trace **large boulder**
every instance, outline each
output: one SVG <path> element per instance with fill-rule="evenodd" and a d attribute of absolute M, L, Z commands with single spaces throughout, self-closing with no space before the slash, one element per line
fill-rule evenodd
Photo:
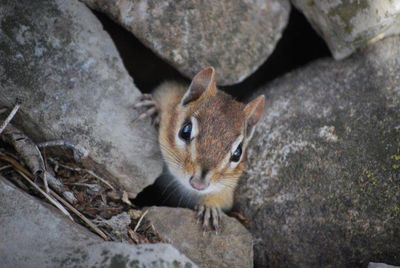
<path fill-rule="evenodd" d="M 204 67 L 210 65 L 216 68 L 218 75 L 218 84 L 227 85 L 240 82 L 254 72 L 269 56 L 273 51 L 288 21 L 290 6 L 288 0 L 236 1 L 215 1 L 209 0 L 200 2 L 196 1 L 183 1 L 125 0 L 121 1 L 99 0 L 81 0 L 93 8 L 104 12 L 131 32 L 149 48 L 172 65 L 187 77 L 191 77 Z"/>
<path fill-rule="evenodd" d="M 23 192 L 0 176 L 0 251 L 1 267 L 50 267 L 63 267 L 67 268 L 96 267 L 197 267 L 194 263 L 170 245 L 162 244 L 132 245 L 114 242 L 105 242 L 101 239 L 59 213 L 56 209 Z"/>
<path fill-rule="evenodd" d="M 97 163 L 120 182 L 130 193 L 135 194 L 154 181 L 161 171 L 161 163 L 156 134 L 148 122 L 132 122 L 136 115 L 131 106 L 140 94 L 124 67 L 116 49 L 108 34 L 104 32 L 100 23 L 88 8 L 77 0 L 64 1 L 60 0 L 16 1 L 6 0 L 0 2 L 0 105 L 12 107 L 18 97 L 23 103 L 15 123 L 38 142 L 53 139 L 66 139 L 87 148 L 90 152 L 91 161 L 86 161 L 88 166 Z"/>
<path fill-rule="evenodd" d="M 249 151 L 249 168 L 239 188 L 237 199 L 246 215 L 252 220 L 250 228 L 255 238 L 255 262 L 258 267 L 343 267 L 366 266 L 370 260 L 400 265 L 400 60 L 400 36 L 381 41 L 348 59 L 337 62 L 331 59 L 319 60 L 300 70 L 291 73 L 262 88 L 256 95 L 265 93 L 267 101 L 265 116 L 258 128 Z"/>
<path fill-rule="evenodd" d="M 196 213 L 192 210 L 181 208 L 157 207 L 151 207 L 146 217 L 150 220 L 156 231 L 160 234 L 161 238 L 174 246 L 180 251 L 191 259 L 201 267 L 211 267 L 232 268 L 236 267 L 240 268 L 253 266 L 253 251 L 252 247 L 253 243 L 251 234 L 236 219 L 223 215 L 222 220 L 223 227 L 221 232 L 217 233 L 212 231 L 204 232 L 195 217 Z"/>
<path fill-rule="evenodd" d="M 340 1 L 324 0 L 291 0 L 294 5 L 304 14 L 313 26 L 327 43 L 335 59 L 342 59 L 348 56 L 358 49 L 364 47 L 370 43 L 391 35 L 400 33 L 400 26 L 399 22 L 400 14 L 400 6 L 397 1 L 387 0 Z"/>

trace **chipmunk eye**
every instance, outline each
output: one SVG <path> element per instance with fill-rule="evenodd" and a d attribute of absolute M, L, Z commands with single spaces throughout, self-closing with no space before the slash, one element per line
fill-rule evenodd
<path fill-rule="evenodd" d="M 239 145 L 233 153 L 230 159 L 233 162 L 237 162 L 239 161 L 242 154 L 242 144 L 240 143 Z"/>
<path fill-rule="evenodd" d="M 183 140 L 187 142 L 189 142 L 191 138 L 192 127 L 192 123 L 190 121 L 185 123 L 184 124 L 181 129 L 179 133 L 179 137 Z"/>

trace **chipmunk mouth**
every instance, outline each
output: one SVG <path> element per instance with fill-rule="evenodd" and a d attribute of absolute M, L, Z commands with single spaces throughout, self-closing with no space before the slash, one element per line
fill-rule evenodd
<path fill-rule="evenodd" d="M 205 180 L 200 180 L 192 176 L 189 181 L 189 182 L 193 189 L 194 189 L 198 191 L 202 191 L 206 190 L 209 186 L 210 185 L 209 182 L 203 181 Z"/>

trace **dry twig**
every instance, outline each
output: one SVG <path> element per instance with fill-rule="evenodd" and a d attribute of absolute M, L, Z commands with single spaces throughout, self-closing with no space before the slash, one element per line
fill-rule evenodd
<path fill-rule="evenodd" d="M 145 210 L 139 219 L 133 231 L 136 232 L 137 232 L 138 228 L 139 228 L 142 221 L 145 216 L 148 212 L 148 210 L 146 210 L 146 212 Z"/>
<path fill-rule="evenodd" d="M 122 202 L 130 206 L 132 206 L 132 204 L 130 200 L 129 199 L 128 193 L 125 191 L 124 192 L 123 190 L 122 199 L 121 198 Z"/>
<path fill-rule="evenodd" d="M 52 189 L 59 194 L 60 194 L 65 198 L 66 198 L 68 202 L 72 204 L 76 204 L 77 202 L 77 200 L 73 192 L 66 190 L 65 186 L 64 186 L 63 182 L 58 179 L 50 173 L 47 171 L 45 171 L 47 178 L 49 184 Z"/>
<path fill-rule="evenodd" d="M 71 211 L 90 227 L 96 233 L 105 240 L 110 240 L 104 232 L 103 232 L 87 218 L 70 204 L 66 201 L 54 191 L 50 190 L 50 195 L 45 192 L 32 181 L 32 174 L 14 159 L 1 153 L 0 154 L 0 160 L 6 161 L 12 165 L 15 169 L 24 179 L 28 181 L 28 183 L 36 189 L 42 194 L 54 205 L 58 208 L 66 215 L 72 220 L 73 220 L 70 214 L 63 206 L 63 205 Z M 53 196 L 58 200 L 54 200 L 51 196 Z M 61 201 L 62 205 L 59 203 Z"/>
<path fill-rule="evenodd" d="M 30 178 L 21 171 L 17 169 L 16 171 L 33 187 L 38 191 L 51 203 L 55 206 L 64 214 L 73 221 L 73 219 L 69 213 L 60 203 L 55 200 L 48 194 L 44 191 L 31 180 L 33 179 Z"/>
<path fill-rule="evenodd" d="M 43 180 L 45 189 L 48 194 L 49 191 L 47 177 L 45 171 L 46 170 L 43 158 L 40 151 L 34 142 L 20 130 L 10 124 L 4 131 L 2 138 L 4 141 L 12 145 L 23 160 L 31 171 L 35 178 L 39 177 Z"/>
<path fill-rule="evenodd" d="M 20 103 L 17 103 L 12 110 L 8 116 L 5 120 L 0 127 L 0 136 L 1 134 L 13 118 L 19 109 L 20 107 Z"/>
<path fill-rule="evenodd" d="M 84 222 L 97 234 L 102 238 L 105 240 L 110 240 L 108 236 L 86 217 L 71 205 L 61 197 L 57 194 L 55 192 L 51 191 L 51 194 L 59 201 L 65 206 L 69 209 Z"/>
<path fill-rule="evenodd" d="M 63 164 L 60 163 L 54 159 L 49 157 L 48 160 L 55 165 L 59 167 L 62 167 L 69 170 L 77 172 L 85 172 L 89 174 L 103 183 L 107 185 L 110 189 L 115 190 L 115 188 L 107 181 L 103 178 L 98 175 L 92 171 L 87 169 L 77 167 L 73 167 Z"/>
<path fill-rule="evenodd" d="M 63 184 L 63 183 L 46 171 L 48 180 L 51 188 L 52 188 L 57 192 L 65 197 L 69 202 L 73 204 L 77 202 L 76 198 L 72 192 L 66 190 Z M 22 172 L 27 176 L 31 176 L 31 175 L 28 170 L 25 169 L 18 161 L 11 157 L 2 153 L 0 153 L 0 159 L 11 164 L 16 170 L 20 170 Z"/>
<path fill-rule="evenodd" d="M 3 170 L 13 167 L 10 165 L 5 165 L 1 167 L 0 166 L 0 171 L 4 171 Z"/>
<path fill-rule="evenodd" d="M 71 149 L 73 152 L 74 157 L 75 161 L 79 162 L 83 159 L 87 157 L 89 155 L 89 151 L 83 147 L 79 145 L 74 144 L 71 142 L 63 140 L 56 140 L 52 141 L 49 141 L 37 144 L 39 148 L 53 147 L 56 146 L 65 147 Z"/>

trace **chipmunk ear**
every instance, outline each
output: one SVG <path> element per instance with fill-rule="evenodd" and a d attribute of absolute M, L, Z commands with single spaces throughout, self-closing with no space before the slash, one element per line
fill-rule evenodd
<path fill-rule="evenodd" d="M 258 122 L 261 118 L 264 112 L 265 108 L 265 99 L 264 95 L 262 95 L 253 100 L 245 106 L 244 110 L 246 121 L 246 139 L 250 140 L 253 135 L 255 127 Z"/>
<path fill-rule="evenodd" d="M 183 105 L 185 105 L 200 98 L 202 96 L 210 96 L 215 95 L 217 90 L 216 86 L 215 75 L 215 71 L 213 67 L 207 67 L 196 74 L 191 83 L 188 90 L 183 97 L 181 103 Z"/>

